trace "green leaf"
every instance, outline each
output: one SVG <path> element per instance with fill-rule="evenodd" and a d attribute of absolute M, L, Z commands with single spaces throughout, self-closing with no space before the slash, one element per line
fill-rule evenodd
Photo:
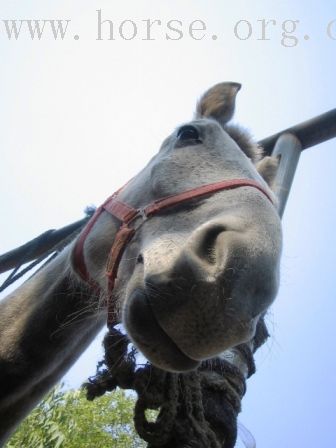
<path fill-rule="evenodd" d="M 141 448 L 147 445 L 138 437 L 133 427 L 133 418 L 134 396 L 120 391 L 109 393 L 91 402 L 87 401 L 83 390 L 63 390 L 60 386 L 56 386 L 23 422 L 7 444 L 5 448 L 20 448 L 24 447 L 35 448 L 103 448 L 107 447 L 126 448 Z"/>

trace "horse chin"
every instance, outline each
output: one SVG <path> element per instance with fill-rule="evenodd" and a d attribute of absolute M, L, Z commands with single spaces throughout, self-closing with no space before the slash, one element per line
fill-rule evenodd
<path fill-rule="evenodd" d="M 200 365 L 200 361 L 191 358 L 181 350 L 175 342 L 167 335 L 158 322 L 154 314 L 145 292 L 141 289 L 135 289 L 130 295 L 126 301 L 123 312 L 123 322 L 126 328 L 128 334 L 134 344 L 151 363 L 157 367 L 168 371 L 177 372 L 183 372 L 196 369 Z"/>

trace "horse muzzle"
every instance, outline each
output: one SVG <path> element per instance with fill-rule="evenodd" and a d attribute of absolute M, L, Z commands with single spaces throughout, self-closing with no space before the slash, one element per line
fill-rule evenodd
<path fill-rule="evenodd" d="M 160 367 L 168 370 L 181 371 L 193 369 L 201 361 L 215 356 L 229 348 L 252 339 L 260 315 L 264 313 L 275 297 L 278 287 L 278 259 L 276 251 L 266 249 L 271 246 L 265 243 L 265 234 L 258 238 L 253 232 L 253 228 L 243 230 L 239 220 L 215 221 L 201 226 L 187 237 L 174 241 L 172 236 L 165 240 L 161 238 L 158 246 L 154 243 L 143 254 L 142 286 L 131 292 L 126 300 L 124 311 L 124 320 L 128 333 L 135 343 L 148 359 Z"/>

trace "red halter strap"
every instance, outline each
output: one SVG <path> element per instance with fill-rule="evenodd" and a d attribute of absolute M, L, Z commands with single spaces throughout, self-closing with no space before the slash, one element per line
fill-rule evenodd
<path fill-rule="evenodd" d="M 205 185 L 176 194 L 165 197 L 155 201 L 141 209 L 136 209 L 117 199 L 117 195 L 122 190 L 119 190 L 111 196 L 98 208 L 85 227 L 76 242 L 72 255 L 74 268 L 83 280 L 95 289 L 100 289 L 99 285 L 89 276 L 84 257 L 83 249 L 85 241 L 88 235 L 101 214 L 105 211 L 118 219 L 121 223 L 120 227 L 114 238 L 107 262 L 106 269 L 106 274 L 108 281 L 108 323 L 113 323 L 114 311 L 112 297 L 112 293 L 117 275 L 119 265 L 124 251 L 128 243 L 132 238 L 138 228 L 129 226 L 137 217 L 142 217 L 142 222 L 148 218 L 170 207 L 224 190 L 234 189 L 240 187 L 252 187 L 257 189 L 262 193 L 273 203 L 272 198 L 262 185 L 253 180 L 247 179 L 231 179 Z"/>

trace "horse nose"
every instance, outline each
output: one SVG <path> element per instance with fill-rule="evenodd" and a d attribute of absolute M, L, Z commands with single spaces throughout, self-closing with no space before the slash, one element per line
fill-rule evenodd
<path fill-rule="evenodd" d="M 158 273 L 147 273 L 144 280 L 146 289 L 155 291 L 160 285 L 163 285 L 169 288 L 172 284 L 172 277 L 169 273 L 165 272 L 162 272 Z"/>
<path fill-rule="evenodd" d="M 196 283 L 203 281 L 211 281 L 215 273 L 218 273 L 221 269 L 225 265 L 231 240 L 233 236 L 232 228 L 218 221 L 213 223 L 208 223 L 195 230 L 175 247 L 174 254 L 166 260 L 160 260 L 161 262 L 147 264 L 145 256 L 145 267 L 146 265 L 144 282 L 146 289 L 154 293 L 159 290 L 163 290 L 169 295 L 178 287 L 187 291 L 191 289 Z"/>
<path fill-rule="evenodd" d="M 185 289 L 187 292 L 190 288 L 190 278 L 187 277 L 184 272 L 174 270 L 172 271 L 167 271 L 159 273 L 150 273 L 146 274 L 144 280 L 145 288 L 147 292 L 154 295 L 158 294 L 161 295 L 165 295 L 167 299 L 171 301 L 172 297 L 176 294 L 176 290 L 181 290 Z"/>
<path fill-rule="evenodd" d="M 232 245 L 236 246 L 239 239 L 238 230 L 222 222 L 210 222 L 194 231 L 188 239 L 184 252 L 184 257 L 185 265 L 192 276 L 197 279 L 209 281 L 213 280 L 215 275 L 225 268 L 229 257 L 232 252 Z"/>
<path fill-rule="evenodd" d="M 228 227 L 221 223 L 210 224 L 196 230 L 191 236 L 188 247 L 189 251 L 204 265 L 213 266 L 222 260 L 224 254 L 223 252 L 224 248 L 223 239 L 225 234 L 228 230 Z"/>

